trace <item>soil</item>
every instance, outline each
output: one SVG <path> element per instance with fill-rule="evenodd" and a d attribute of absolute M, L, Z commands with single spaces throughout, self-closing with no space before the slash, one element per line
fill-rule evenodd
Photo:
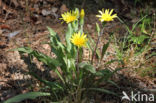
<path fill-rule="evenodd" d="M 48 44 L 49 40 L 49 33 L 46 27 L 48 26 L 52 28 L 56 32 L 57 32 L 62 40 L 63 42 L 65 32 L 66 24 L 61 24 L 61 21 L 59 19 L 61 12 L 68 10 L 66 6 L 62 8 L 62 4 L 58 2 L 55 6 L 57 10 L 55 15 L 45 15 L 47 16 L 35 12 L 42 12 L 43 9 L 41 10 L 30 12 L 32 11 L 24 11 L 24 13 L 22 9 L 16 9 L 10 6 L 6 5 L 7 9 L 3 8 L 3 12 L 0 16 L 0 102 L 5 100 L 18 94 L 25 93 L 29 91 L 35 91 L 39 90 L 39 86 L 42 85 L 28 74 L 28 66 L 21 57 L 18 51 L 11 50 L 19 47 L 28 46 L 50 56 L 54 55 L 49 51 L 51 50 Z M 136 92 L 140 91 L 144 93 L 152 93 L 156 94 L 155 90 L 156 88 L 156 78 L 142 77 L 135 73 L 133 69 L 127 70 L 129 69 L 124 69 L 114 76 L 115 83 L 121 88 L 115 87 L 111 85 L 107 85 L 106 88 L 115 92 L 122 96 L 122 91 L 127 91 L 129 94 L 131 90 Z M 104 36 L 99 45 L 99 48 L 102 48 L 103 44 L 108 42 L 109 35 L 111 32 L 115 32 L 115 36 L 121 37 L 126 31 L 123 25 L 119 21 L 115 20 L 115 21 L 107 24 L 105 30 Z M 95 22 L 99 21 L 95 17 L 96 13 L 90 13 L 92 14 L 87 14 L 86 18 L 85 27 L 85 31 L 96 40 L 97 38 L 95 31 Z M 96 103 L 128 103 L 126 100 L 121 102 L 121 98 L 119 98 L 104 94 L 100 94 L 94 98 L 99 102 Z M 49 71 L 44 70 L 42 63 L 36 61 L 38 70 L 37 74 L 44 78 L 49 78 L 48 75 L 44 75 Z M 112 43 L 108 49 L 108 53 L 115 53 L 115 50 Z M 105 62 L 111 60 L 115 56 L 109 55 L 102 61 Z M 87 48 L 85 51 L 84 57 L 86 60 L 90 58 Z M 148 65 L 153 65 L 153 63 L 156 63 L 154 58 L 151 58 L 147 64 Z M 113 69 L 118 65 L 114 64 L 110 66 Z M 25 101 L 22 103 L 32 103 L 32 101 Z M 48 11 L 48 7 L 41 7 L 44 8 Z M 34 100 L 34 103 L 41 103 Z M 133 21 L 135 20 L 130 20 Z"/>

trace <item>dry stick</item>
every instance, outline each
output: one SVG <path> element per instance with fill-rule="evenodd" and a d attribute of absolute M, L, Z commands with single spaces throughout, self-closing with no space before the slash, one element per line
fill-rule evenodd
<path fill-rule="evenodd" d="M 80 55 L 79 50 L 80 50 L 78 46 L 77 53 L 77 62 L 76 66 L 77 74 L 77 78 L 79 78 L 80 71 L 79 70 L 79 66 L 78 65 L 80 61 L 79 58 Z M 76 103 L 78 103 L 77 98 L 78 100 L 78 95 L 77 95 L 76 95 L 75 99 L 76 101 Z M 76 91 L 76 93 L 77 94 L 78 94 L 79 88 L 79 85 Z M 74 97 L 74 96 L 73 95 L 73 97 Z"/>
<path fill-rule="evenodd" d="M 87 0 L 83 0 L 83 2 L 81 6 L 81 9 L 83 9 L 85 5 L 86 1 Z"/>
<path fill-rule="evenodd" d="M 98 40 L 97 40 L 95 48 L 93 52 L 91 63 L 92 65 L 93 63 L 94 57 L 96 53 L 97 48 L 101 37 L 102 37 L 104 29 L 104 28 L 103 26 L 101 33 L 100 31 L 100 36 L 98 36 Z"/>

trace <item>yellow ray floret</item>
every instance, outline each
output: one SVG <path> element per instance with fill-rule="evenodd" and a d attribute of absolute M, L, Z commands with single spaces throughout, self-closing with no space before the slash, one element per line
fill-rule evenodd
<path fill-rule="evenodd" d="M 68 11 L 70 12 L 66 12 L 60 16 L 62 16 L 63 17 L 59 19 L 63 19 L 66 23 L 74 22 L 73 21 L 77 20 L 78 16 L 78 15 L 79 14 L 74 11 Z"/>
<path fill-rule="evenodd" d="M 107 22 L 115 20 L 113 19 L 117 17 L 117 14 L 113 14 L 112 16 L 113 10 L 113 9 L 109 11 L 109 9 L 106 9 L 105 12 L 103 8 L 101 12 L 99 9 L 99 13 L 102 15 L 97 15 L 95 16 L 100 18 L 98 19 L 102 22 L 106 21 Z"/>
<path fill-rule="evenodd" d="M 83 33 L 81 34 L 79 31 L 78 33 L 74 33 L 71 38 L 72 39 L 70 39 L 72 43 L 80 48 L 81 47 L 85 47 L 88 40 L 87 37 L 87 35 Z"/>

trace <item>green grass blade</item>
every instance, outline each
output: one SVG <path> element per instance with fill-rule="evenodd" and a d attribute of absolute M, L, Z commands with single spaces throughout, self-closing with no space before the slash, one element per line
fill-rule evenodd
<path fill-rule="evenodd" d="M 113 94 L 111 95 L 119 96 L 117 94 L 106 89 L 102 88 L 88 88 L 88 90 L 96 91 L 101 92 L 108 94 Z"/>
<path fill-rule="evenodd" d="M 140 19 L 134 24 L 132 28 L 132 33 L 136 27 L 142 20 L 148 16 L 149 15 L 146 15 Z"/>
<path fill-rule="evenodd" d="M 3 102 L 6 103 L 15 103 L 20 102 L 27 99 L 34 99 L 41 96 L 50 96 L 50 93 L 38 92 L 28 92 L 30 93 L 21 94 L 11 98 Z"/>
<path fill-rule="evenodd" d="M 120 88 L 114 81 L 110 80 L 106 81 L 111 84 L 117 86 L 115 87 Z"/>

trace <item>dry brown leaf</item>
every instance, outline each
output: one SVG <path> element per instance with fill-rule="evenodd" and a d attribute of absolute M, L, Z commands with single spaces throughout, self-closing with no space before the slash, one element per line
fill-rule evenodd
<path fill-rule="evenodd" d="M 68 9 L 66 5 L 65 4 L 62 4 L 61 8 L 60 6 L 60 12 L 61 14 L 68 11 Z"/>
<path fill-rule="evenodd" d="M 0 26 L 1 29 L 6 29 L 11 30 L 11 27 L 8 25 L 3 24 L 1 25 Z"/>
<path fill-rule="evenodd" d="M 17 0 L 11 0 L 11 2 L 16 6 L 14 7 L 18 7 L 19 6 L 19 2 L 18 4 Z"/>

